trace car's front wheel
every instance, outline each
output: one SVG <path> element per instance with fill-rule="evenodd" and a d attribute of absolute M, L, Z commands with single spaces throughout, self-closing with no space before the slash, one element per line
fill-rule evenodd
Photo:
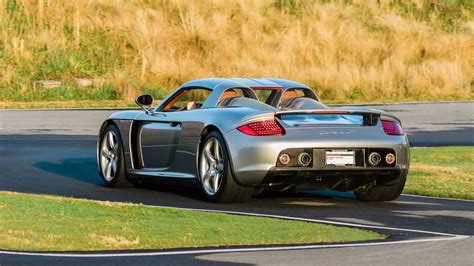
<path fill-rule="evenodd" d="M 99 164 L 99 173 L 102 178 L 105 185 L 111 187 L 131 187 L 132 185 L 128 180 L 125 171 L 125 167 L 122 144 L 119 131 L 115 125 L 111 124 L 103 131 L 100 137 L 100 142 L 98 154 L 99 158 L 98 162 Z"/>
<path fill-rule="evenodd" d="M 397 199 L 401 194 L 404 188 L 406 181 L 406 174 L 401 174 L 397 183 L 387 186 L 375 186 L 371 188 L 365 193 L 355 193 L 356 197 L 360 200 L 365 201 L 391 201 Z"/>
<path fill-rule="evenodd" d="M 216 131 L 211 131 L 205 138 L 200 147 L 199 164 L 199 174 L 200 184 L 205 198 L 210 201 L 215 202 L 244 202 L 250 199 L 255 189 L 252 187 L 248 187 L 242 186 L 235 181 L 232 172 L 227 149 L 222 135 Z"/>

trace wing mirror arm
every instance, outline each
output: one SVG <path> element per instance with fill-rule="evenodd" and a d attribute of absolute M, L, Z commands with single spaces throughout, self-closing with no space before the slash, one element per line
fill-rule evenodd
<path fill-rule="evenodd" d="M 153 105 L 154 99 L 152 95 L 145 94 L 145 95 L 138 96 L 135 100 L 135 103 L 139 106 L 144 110 L 146 114 L 153 115 L 154 113 Z"/>

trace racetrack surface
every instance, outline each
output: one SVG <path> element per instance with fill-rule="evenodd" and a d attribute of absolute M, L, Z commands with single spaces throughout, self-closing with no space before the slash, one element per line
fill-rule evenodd
<path fill-rule="evenodd" d="M 474 101 L 465 101 L 467 102 L 441 103 L 397 104 L 389 105 L 367 105 L 368 108 L 380 109 L 392 112 L 399 116 L 408 135 L 412 146 L 470 145 L 474 145 Z M 0 135 L 79 135 L 96 136 L 101 123 L 111 114 L 117 111 L 113 109 L 101 110 L 72 110 L 0 110 Z"/>
<path fill-rule="evenodd" d="M 133 202 L 152 205 L 248 212 L 363 224 L 423 230 L 462 235 L 474 235 L 474 202 L 405 196 L 394 202 L 382 203 L 368 203 L 354 200 L 352 193 L 330 193 L 310 191 L 294 196 L 283 195 L 279 196 L 269 195 L 253 199 L 249 203 L 221 205 L 204 202 L 200 199 L 199 190 L 192 188 L 177 188 L 159 185 L 146 189 L 112 189 L 104 187 L 97 173 L 95 154 L 95 135 L 101 122 L 112 111 L 0 111 L 1 132 L 0 141 L 0 190 L 60 195 L 101 200 Z M 0 265 L 14 263 L 73 264 L 77 263 L 100 264 L 213 264 L 232 264 L 236 263 L 253 264 L 352 264 L 356 263 L 373 264 L 429 264 L 472 265 L 474 261 L 474 241 L 472 237 L 462 240 L 395 245 L 286 251 L 242 252 L 219 254 L 199 254 L 114 258 L 62 258 L 8 255 L 0 255 Z M 393 110 L 401 117 L 413 146 L 435 146 L 444 144 L 461 145 L 474 145 L 474 134 L 473 102 L 463 103 L 454 103 L 376 106 L 381 109 Z M 394 239 L 417 239 L 427 236 L 405 233 L 394 234 Z"/>

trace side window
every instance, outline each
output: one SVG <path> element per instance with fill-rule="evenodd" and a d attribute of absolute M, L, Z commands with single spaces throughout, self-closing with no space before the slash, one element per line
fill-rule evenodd
<path fill-rule="evenodd" d="M 208 97 L 211 92 L 210 90 L 201 88 L 193 88 L 189 89 L 185 89 L 177 93 L 177 95 L 173 98 L 163 107 L 162 112 L 174 112 L 192 110 L 201 108 L 203 104 Z"/>

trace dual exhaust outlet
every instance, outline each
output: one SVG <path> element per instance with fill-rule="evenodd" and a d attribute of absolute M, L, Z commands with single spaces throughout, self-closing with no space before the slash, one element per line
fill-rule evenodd
<path fill-rule="evenodd" d="M 310 165 L 312 160 L 312 158 L 309 153 L 303 152 L 297 156 L 297 162 L 299 166 L 306 167 Z M 279 158 L 279 162 L 283 165 L 285 165 L 289 164 L 291 159 L 289 155 L 285 153 L 282 153 Z"/>
<path fill-rule="evenodd" d="M 298 166 L 305 167 L 309 166 L 311 164 L 312 160 L 312 159 L 311 155 L 305 152 L 301 152 L 297 157 L 297 162 Z M 377 166 L 381 164 L 383 159 L 381 154 L 377 152 L 371 152 L 368 157 L 368 163 L 372 166 Z M 279 158 L 279 162 L 283 165 L 287 165 L 290 163 L 291 159 L 289 155 L 285 153 L 282 153 Z M 387 153 L 384 158 L 387 165 L 392 165 L 395 161 L 396 157 L 393 153 Z"/>
<path fill-rule="evenodd" d="M 377 152 L 371 152 L 368 158 L 368 163 L 372 166 L 378 166 L 382 161 L 382 156 Z M 392 153 L 387 153 L 385 157 L 385 163 L 389 165 L 393 164 L 395 161 L 395 155 Z"/>

